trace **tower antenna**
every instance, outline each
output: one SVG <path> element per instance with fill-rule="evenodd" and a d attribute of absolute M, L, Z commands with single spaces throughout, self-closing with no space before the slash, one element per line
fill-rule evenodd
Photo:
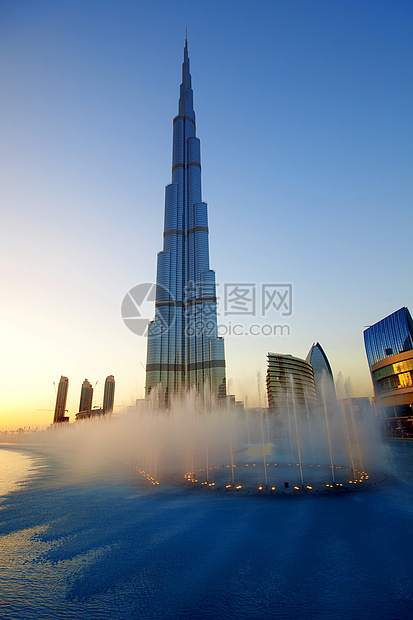
<path fill-rule="evenodd" d="M 187 26 L 186 29 L 185 43 L 187 46 Z"/>

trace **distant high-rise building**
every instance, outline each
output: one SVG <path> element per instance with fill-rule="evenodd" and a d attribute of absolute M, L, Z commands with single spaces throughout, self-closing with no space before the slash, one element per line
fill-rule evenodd
<path fill-rule="evenodd" d="M 104 388 L 103 407 L 103 413 L 113 413 L 114 404 L 115 382 L 113 374 L 106 377 Z"/>
<path fill-rule="evenodd" d="M 79 408 L 79 412 L 87 412 L 91 411 L 92 407 L 93 392 L 93 388 L 90 382 L 86 378 L 82 384 L 80 401 Z"/>
<path fill-rule="evenodd" d="M 387 431 L 412 432 L 413 406 L 413 320 L 407 307 L 403 307 L 395 312 L 369 327 L 364 332 L 364 338 L 366 353 L 372 378 L 375 396 L 374 401 L 376 406 L 385 418 L 385 424 Z"/>
<path fill-rule="evenodd" d="M 148 332 L 146 378 L 146 396 L 158 386 L 161 406 L 168 406 L 171 396 L 180 395 L 194 387 L 201 393 L 205 390 L 218 400 L 225 400 L 226 390 L 224 340 L 218 336 L 215 272 L 209 269 L 209 255 L 207 204 L 201 200 L 201 175 L 200 142 L 195 133 L 195 116 L 187 44 L 186 40 L 185 45 L 178 113 L 173 122 L 172 183 L 166 187 L 163 251 L 158 253 L 155 319 L 149 323 Z"/>
<path fill-rule="evenodd" d="M 320 404 L 324 401 L 328 401 L 336 399 L 333 375 L 329 361 L 321 345 L 318 342 L 313 344 L 305 360 L 312 365 L 313 371 L 318 404 Z"/>
<path fill-rule="evenodd" d="M 67 377 L 61 375 L 58 388 L 53 423 L 69 422 L 69 417 L 65 416 L 68 388 L 69 381 Z"/>
<path fill-rule="evenodd" d="M 272 353 L 268 353 L 267 360 L 268 363 L 266 381 L 267 390 L 268 408 L 276 410 L 286 410 L 294 406 L 306 406 L 311 407 L 316 404 L 316 393 L 313 370 L 310 363 L 302 359 L 287 355 Z"/>

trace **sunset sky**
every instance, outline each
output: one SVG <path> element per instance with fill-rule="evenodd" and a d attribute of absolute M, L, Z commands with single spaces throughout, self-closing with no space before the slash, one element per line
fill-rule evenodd
<path fill-rule="evenodd" d="M 263 399 L 267 351 L 305 357 L 313 341 L 321 342 L 336 376 L 349 377 L 355 397 L 373 395 L 363 342 L 363 329 L 405 305 L 413 310 L 411 262 L 412 200 L 412 114 L 413 6 L 410 1 L 252 0 L 181 2 L 113 0 L 29 1 L 3 0 L 0 5 L 0 82 L 2 86 L 0 128 L 1 273 L 2 277 L 0 428 L 51 423 L 57 382 L 62 374 L 69 377 L 68 413 L 72 422 L 78 409 L 81 383 L 87 377 L 95 387 L 94 405 L 101 405 L 105 376 L 116 376 L 115 403 L 121 408 L 144 396 L 146 339 L 130 332 L 122 321 L 120 306 L 125 295 L 134 285 L 155 280 L 156 255 L 162 248 L 164 189 L 171 179 L 172 120 L 177 111 L 186 26 L 199 137 L 201 141 L 203 197 L 209 207 L 210 261 L 222 293 L 227 283 L 254 284 L 258 297 L 262 284 L 293 284 L 292 316 L 283 316 L 275 310 L 266 316 L 243 317 L 219 316 L 223 336 L 230 324 L 288 325 L 289 335 L 226 336 L 227 379 L 230 393 L 252 405 L 258 404 L 258 385 Z"/>

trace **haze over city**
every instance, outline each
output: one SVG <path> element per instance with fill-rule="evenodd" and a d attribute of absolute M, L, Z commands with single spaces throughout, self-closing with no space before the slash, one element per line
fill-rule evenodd
<path fill-rule="evenodd" d="M 2 84 L 1 202 L 3 241 L 0 247 L 4 291 L 1 307 L 2 353 L 0 427 L 51 423 L 59 375 L 69 376 L 68 414 L 73 422 L 85 376 L 95 385 L 95 405 L 101 404 L 105 376 L 116 376 L 116 406 L 129 406 L 145 394 L 146 339 L 130 332 L 121 319 L 121 304 L 126 293 L 138 283 L 155 281 L 156 255 L 162 248 L 165 185 L 170 182 L 172 119 L 176 114 L 185 28 L 188 32 L 198 136 L 201 140 L 203 199 L 209 204 L 210 260 L 222 293 L 226 283 L 254 284 L 258 298 L 262 283 L 293 284 L 292 316 L 262 316 L 257 305 L 255 315 L 237 322 L 218 307 L 222 333 L 225 337 L 228 392 L 253 405 L 259 403 L 257 373 L 261 375 L 261 399 L 268 350 L 305 357 L 313 341 L 321 342 L 335 374 L 350 379 L 354 396 L 372 396 L 372 387 L 362 339 L 363 329 L 401 307 L 413 305 L 408 249 L 402 233 L 412 225 L 411 122 L 412 4 L 405 2 L 250 2 L 170 3 L 103 2 L 3 2 L 0 11 L 0 73 Z M 289 330 L 271 335 L 248 333 L 249 325 L 288 325 Z M 230 335 L 230 324 L 241 322 L 249 335 Z"/>

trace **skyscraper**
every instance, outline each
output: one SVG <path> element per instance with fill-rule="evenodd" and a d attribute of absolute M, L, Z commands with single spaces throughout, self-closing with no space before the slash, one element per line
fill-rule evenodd
<path fill-rule="evenodd" d="M 148 325 L 146 380 L 146 396 L 159 385 L 160 404 L 167 406 L 172 395 L 182 395 L 187 389 L 196 388 L 200 394 L 206 392 L 218 399 L 226 396 L 224 340 L 217 334 L 217 309 L 215 272 L 210 270 L 209 259 L 207 204 L 202 201 L 201 186 L 200 142 L 196 135 L 195 118 L 187 42 L 185 42 L 178 115 L 173 120 L 172 182 L 166 187 L 163 250 L 158 253 L 155 317 Z"/>
<path fill-rule="evenodd" d="M 313 370 L 317 397 L 319 404 L 321 404 L 326 401 L 335 400 L 336 396 L 333 375 L 329 361 L 321 345 L 318 342 L 313 344 L 305 360 L 312 365 Z"/>
<path fill-rule="evenodd" d="M 103 405 L 103 413 L 112 413 L 114 406 L 114 401 L 115 383 L 113 374 L 106 377 L 104 388 Z"/>
<path fill-rule="evenodd" d="M 93 388 L 90 382 L 86 378 L 82 384 L 80 401 L 79 408 L 79 412 L 87 412 L 91 411 L 92 407 L 93 392 Z"/>
<path fill-rule="evenodd" d="M 69 381 L 67 377 L 61 376 L 59 383 L 56 399 L 56 402 L 53 423 L 68 422 L 69 418 L 65 416 L 68 388 Z"/>

